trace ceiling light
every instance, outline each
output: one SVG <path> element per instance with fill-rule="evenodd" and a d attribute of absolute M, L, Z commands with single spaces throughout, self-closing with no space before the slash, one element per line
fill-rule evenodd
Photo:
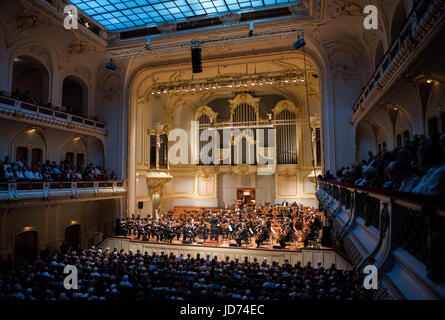
<path fill-rule="evenodd" d="M 429 84 L 431 84 L 433 81 L 434 80 L 428 79 L 427 82 Z"/>

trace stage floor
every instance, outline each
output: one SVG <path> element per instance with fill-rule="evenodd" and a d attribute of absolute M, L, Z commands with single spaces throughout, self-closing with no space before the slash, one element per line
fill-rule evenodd
<path fill-rule="evenodd" d="M 256 246 L 230 247 L 225 243 L 220 246 L 208 246 L 197 244 L 168 243 L 141 241 L 132 241 L 128 238 L 120 237 L 111 237 L 106 239 L 97 246 L 102 249 L 108 248 L 111 249 L 115 248 L 119 250 L 122 249 L 126 251 L 131 250 L 135 253 L 138 249 L 143 255 L 146 251 L 148 254 L 157 253 L 174 254 L 176 257 L 182 254 L 185 258 L 189 253 L 193 258 L 198 254 L 204 258 L 208 256 L 212 258 L 216 256 L 219 260 L 223 260 L 228 257 L 232 260 L 238 259 L 243 261 L 246 257 L 250 261 L 257 259 L 260 263 L 264 258 L 269 262 L 275 261 L 282 264 L 286 259 L 292 264 L 299 262 L 305 265 L 310 261 L 314 267 L 317 263 L 321 263 L 325 267 L 330 267 L 332 263 L 336 264 L 337 268 L 346 270 L 350 270 L 352 267 L 346 260 L 332 249 L 321 249 L 303 248 L 290 250 L 289 247 L 283 250 L 270 247 L 254 248 Z"/>
<path fill-rule="evenodd" d="M 294 251 L 298 251 L 304 248 L 304 243 L 301 241 L 295 241 L 291 243 L 287 243 L 285 249 L 275 249 L 274 246 L 279 246 L 278 242 L 272 240 L 271 242 L 263 243 L 258 249 L 256 244 L 254 239 L 252 238 L 249 244 L 247 244 L 243 241 L 241 247 L 231 247 L 230 244 L 236 244 L 236 240 L 222 240 L 219 237 L 219 243 L 209 243 L 211 242 L 198 243 L 198 242 L 187 244 L 182 243 L 182 240 L 177 241 L 175 238 L 172 242 L 151 241 L 145 241 L 139 240 L 134 236 L 127 237 L 119 236 L 114 236 L 113 238 L 127 239 L 132 242 L 141 243 L 156 244 L 177 245 L 181 245 L 201 247 L 217 247 L 221 248 L 242 249 L 270 250 L 279 250 Z M 328 250 L 332 248 L 327 247 L 323 247 L 320 245 L 310 245 L 305 248 L 308 249 L 324 249 Z"/>

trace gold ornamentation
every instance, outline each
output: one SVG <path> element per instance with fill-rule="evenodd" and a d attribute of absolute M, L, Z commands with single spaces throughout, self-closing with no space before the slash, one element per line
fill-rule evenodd
<path fill-rule="evenodd" d="M 16 17 L 16 28 L 19 32 L 23 32 L 23 31 L 32 29 L 38 26 L 38 17 L 34 15 L 23 15 Z"/>
<path fill-rule="evenodd" d="M 73 43 L 75 44 L 71 44 L 68 48 L 68 55 L 70 56 L 74 56 L 83 53 L 86 47 L 86 45 L 82 43 Z"/>

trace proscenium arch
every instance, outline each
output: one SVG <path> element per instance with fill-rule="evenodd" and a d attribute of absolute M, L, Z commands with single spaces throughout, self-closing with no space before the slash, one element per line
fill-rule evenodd
<path fill-rule="evenodd" d="M 124 95 L 128 95 L 128 126 L 127 147 L 128 151 L 127 176 L 128 181 L 127 204 L 127 215 L 136 211 L 136 124 L 136 115 L 137 105 L 146 104 L 149 100 L 151 95 L 152 81 L 160 72 L 181 72 L 184 70 L 190 71 L 190 66 L 188 62 L 182 62 L 174 65 L 165 65 L 153 67 L 141 64 L 132 70 L 128 70 L 124 88 Z M 247 55 L 241 56 L 235 59 L 234 57 L 208 60 L 205 67 L 210 68 L 222 65 L 234 64 L 241 65 L 264 62 L 274 58 L 279 60 L 292 59 L 296 57 L 302 61 L 304 56 L 302 51 L 289 50 L 275 53 L 261 53 L 253 55 Z M 323 116 L 323 111 L 321 106 L 329 102 L 330 98 L 323 95 L 322 88 L 326 86 L 328 89 L 330 84 L 326 84 L 329 70 L 321 57 L 328 61 L 326 56 L 318 51 L 315 46 L 310 43 L 314 43 L 310 37 L 306 37 L 307 42 L 306 55 L 306 61 L 311 64 L 318 75 L 318 79 L 312 81 L 316 82 L 319 89 L 320 103 L 319 111 L 321 116 Z M 295 104 L 299 103 L 292 98 L 287 98 Z M 317 52 L 315 57 L 313 57 L 313 52 Z M 321 137 L 325 138 L 323 132 Z"/>

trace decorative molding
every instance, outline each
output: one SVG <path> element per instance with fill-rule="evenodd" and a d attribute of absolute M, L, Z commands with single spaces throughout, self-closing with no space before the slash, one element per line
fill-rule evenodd
<path fill-rule="evenodd" d="M 204 115 L 205 115 L 211 119 L 215 122 L 216 122 L 216 120 L 218 113 L 214 112 L 209 106 L 200 106 L 196 111 L 194 116 L 194 120 L 199 122 L 199 118 Z"/>
<path fill-rule="evenodd" d="M 278 102 L 272 110 L 273 113 L 275 117 L 281 113 L 281 112 L 286 110 L 292 113 L 298 118 L 299 112 L 299 111 L 295 105 L 295 104 L 288 100 L 282 100 Z"/>
<path fill-rule="evenodd" d="M 228 100 L 230 104 L 230 110 L 231 116 L 232 116 L 235 110 L 239 105 L 243 104 L 247 104 L 253 107 L 257 115 L 257 119 L 259 119 L 259 104 L 260 98 L 256 98 L 251 95 L 247 93 L 241 93 L 236 95 L 234 99 L 230 99 Z"/>

